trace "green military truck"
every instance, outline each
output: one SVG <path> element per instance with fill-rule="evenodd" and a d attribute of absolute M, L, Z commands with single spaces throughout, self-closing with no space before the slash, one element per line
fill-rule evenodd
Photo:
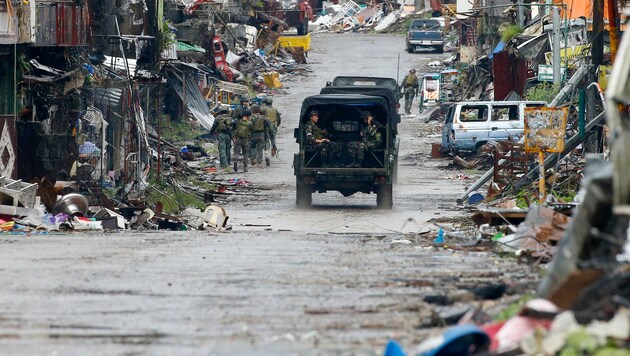
<path fill-rule="evenodd" d="M 358 192 L 367 193 L 376 193 L 377 208 L 391 209 L 393 205 L 392 187 L 395 180 L 397 165 L 399 140 L 397 134 L 397 125 L 401 120 L 397 112 L 398 104 L 395 90 L 381 85 L 349 85 L 345 82 L 337 87 L 333 84 L 321 90 L 324 94 L 311 96 L 305 99 L 301 107 L 299 126 L 295 131 L 295 137 L 300 149 L 294 156 L 294 171 L 296 178 L 296 205 L 300 208 L 310 207 L 313 193 L 323 193 L 329 191 L 338 191 L 346 197 Z M 361 115 L 368 111 L 378 123 L 381 144 L 375 147 L 361 147 L 363 129 L 365 125 Z M 326 137 L 330 142 L 320 145 L 314 145 L 307 143 L 306 130 L 313 110 L 319 113 L 318 127 L 326 132 Z M 358 146 L 362 151 L 362 159 L 358 162 L 356 158 Z"/>

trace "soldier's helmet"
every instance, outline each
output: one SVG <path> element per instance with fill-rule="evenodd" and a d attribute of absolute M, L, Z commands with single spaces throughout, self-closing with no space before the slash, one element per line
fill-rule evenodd
<path fill-rule="evenodd" d="M 254 113 L 260 113 L 261 111 L 261 106 L 256 104 L 254 104 L 253 106 L 252 104 L 251 111 Z"/>
<path fill-rule="evenodd" d="M 319 116 L 319 112 L 316 110 L 312 110 L 309 115 L 310 116 Z"/>
<path fill-rule="evenodd" d="M 266 96 L 264 100 L 265 103 L 269 105 L 271 105 L 273 102 L 273 97 L 271 96 Z"/>
<path fill-rule="evenodd" d="M 366 120 L 370 115 L 371 117 L 371 113 L 368 111 L 363 111 L 361 114 L 361 118 L 362 120 Z"/>
<path fill-rule="evenodd" d="M 247 110 L 243 110 L 241 114 L 241 117 L 248 117 L 252 115 L 252 112 L 250 110 L 246 109 Z"/>
<path fill-rule="evenodd" d="M 416 69 L 412 68 L 412 70 L 411 68 L 409 72 L 412 74 L 415 74 L 416 73 Z"/>
<path fill-rule="evenodd" d="M 241 105 L 242 104 L 246 102 L 250 102 L 249 98 L 248 98 L 245 96 L 241 96 L 240 101 Z"/>

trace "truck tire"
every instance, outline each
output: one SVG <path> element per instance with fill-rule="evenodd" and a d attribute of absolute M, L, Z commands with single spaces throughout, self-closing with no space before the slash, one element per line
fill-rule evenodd
<path fill-rule="evenodd" d="M 393 206 L 393 188 L 392 183 L 384 185 L 378 189 L 377 194 L 377 208 L 382 209 L 391 210 Z"/>
<path fill-rule="evenodd" d="M 414 53 L 414 47 L 412 46 L 408 46 L 407 48 L 407 52 L 410 53 Z"/>
<path fill-rule="evenodd" d="M 436 52 L 439 53 L 443 53 L 444 51 L 444 47 L 442 46 L 436 46 L 435 49 Z"/>
<path fill-rule="evenodd" d="M 312 201 L 312 194 L 309 188 L 306 184 L 300 182 L 298 177 L 296 179 L 296 206 L 299 208 L 310 208 Z"/>

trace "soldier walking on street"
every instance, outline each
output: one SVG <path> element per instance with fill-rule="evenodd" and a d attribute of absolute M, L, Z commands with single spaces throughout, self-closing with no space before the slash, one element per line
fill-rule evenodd
<path fill-rule="evenodd" d="M 242 159 L 243 165 L 243 171 L 248 172 L 248 160 L 249 142 L 253 126 L 250 120 L 251 112 L 249 109 L 243 109 L 241 115 L 241 117 L 233 122 L 234 150 L 235 159 L 233 164 L 234 171 L 238 172 L 238 161 Z"/>
<path fill-rule="evenodd" d="M 231 127 L 232 119 L 229 115 L 227 109 L 221 109 L 218 116 L 216 117 L 210 132 L 213 134 L 217 135 L 218 149 L 219 151 L 220 167 L 225 168 L 229 166 L 231 162 L 231 150 L 232 136 Z"/>
<path fill-rule="evenodd" d="M 281 123 L 281 114 L 276 108 L 272 106 L 273 100 L 272 96 L 266 96 L 264 102 L 265 106 L 263 106 L 267 113 L 265 113 L 271 124 L 271 126 L 269 134 L 269 138 L 271 146 L 271 156 L 277 157 L 277 147 L 276 142 L 277 130 Z"/>
<path fill-rule="evenodd" d="M 263 158 L 263 153 L 266 139 L 269 135 L 270 123 L 266 116 L 262 115 L 260 106 L 253 104 L 252 109 L 253 113 L 251 118 L 252 130 L 250 141 L 251 155 L 251 159 L 252 165 L 262 164 Z"/>
<path fill-rule="evenodd" d="M 414 97 L 418 95 L 418 89 L 419 85 L 417 76 L 416 75 L 416 70 L 412 68 L 409 72 L 404 78 L 401 84 L 403 90 L 405 101 L 405 114 L 410 114 L 413 101 Z"/>
<path fill-rule="evenodd" d="M 236 108 L 232 114 L 232 118 L 238 120 L 241 116 L 243 110 L 248 109 L 246 110 L 251 110 L 250 105 L 250 100 L 246 96 L 242 96 L 240 99 L 240 105 Z"/>

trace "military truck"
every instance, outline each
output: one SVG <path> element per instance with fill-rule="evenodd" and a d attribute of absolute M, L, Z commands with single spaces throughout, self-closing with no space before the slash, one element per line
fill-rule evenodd
<path fill-rule="evenodd" d="M 296 177 L 296 205 L 300 208 L 310 207 L 313 193 L 323 193 L 329 191 L 338 191 L 346 197 L 358 192 L 367 193 L 376 193 L 377 208 L 391 209 L 393 205 L 393 194 L 392 190 L 396 172 L 399 142 L 397 135 L 397 125 L 401 119 L 397 112 L 397 104 L 395 90 L 373 84 L 369 89 L 363 86 L 342 85 L 341 93 L 328 93 L 311 96 L 304 100 L 300 114 L 299 124 L 294 133 L 300 151 L 294 155 L 294 173 Z M 357 163 L 354 150 L 362 140 L 361 133 L 364 125 L 361 115 L 366 111 L 370 112 L 381 127 L 382 145 L 372 148 L 365 148 L 362 161 Z M 319 147 L 313 147 L 307 143 L 305 128 L 310 119 L 310 113 L 314 110 L 319 113 L 318 127 L 325 131 L 330 143 Z M 333 85 L 321 90 L 334 92 Z"/>

